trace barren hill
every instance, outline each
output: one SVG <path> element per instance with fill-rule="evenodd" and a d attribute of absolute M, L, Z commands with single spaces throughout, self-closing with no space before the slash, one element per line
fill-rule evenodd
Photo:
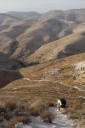
<path fill-rule="evenodd" d="M 56 10 L 50 11 L 42 15 L 42 18 L 48 19 L 46 18 L 50 19 L 48 18 L 54 18 L 59 20 L 63 20 L 77 22 L 78 23 L 85 22 L 85 9 L 74 9 L 70 10 L 64 11 L 59 10 L 61 11 Z"/>
<path fill-rule="evenodd" d="M 6 54 L 7 54 L 13 58 L 19 59 L 21 60 L 25 59 L 31 54 L 34 52 L 44 44 L 46 44 L 50 42 L 63 37 L 64 36 L 68 35 L 72 33 L 71 27 L 73 24 L 66 23 L 63 21 L 59 21 L 54 19 L 50 19 L 48 20 L 23 20 L 16 22 L 12 24 L 7 28 L 2 30 L 0 33 L 0 51 Z M 61 33 L 64 32 L 63 34 Z"/>
<path fill-rule="evenodd" d="M 9 14 L 15 17 L 23 19 L 51 19 L 51 18 L 59 20 L 64 20 L 71 21 L 79 23 L 81 22 L 85 22 L 85 9 L 74 9 L 65 11 L 57 10 L 53 10 L 42 14 L 35 12 L 31 11 L 33 12 L 7 12 L 7 14 Z"/>
<path fill-rule="evenodd" d="M 20 19 L 12 16 L 8 14 L 2 13 L 0 13 L 0 25 L 3 25 L 1 26 L 5 25 L 9 25 L 10 23 L 17 22 L 19 19 L 20 21 Z"/>
<path fill-rule="evenodd" d="M 48 44 L 46 44 L 41 47 L 37 50 L 36 49 L 35 53 L 28 57 L 28 61 L 29 63 L 40 62 L 38 63 L 44 62 L 55 59 L 58 59 L 73 55 L 85 52 L 85 28 L 84 30 L 85 26 L 84 24 L 82 25 L 81 25 L 77 27 L 76 26 L 74 30 L 73 31 L 75 32 L 65 37 L 60 39 L 53 42 L 51 42 Z"/>
<path fill-rule="evenodd" d="M 10 58 L 9 59 L 9 55 L 8 57 L 7 55 L 0 52 L 0 69 L 14 70 L 19 68 L 24 67 L 22 65 L 24 64 L 22 64 L 18 61 L 14 60 Z"/>
<path fill-rule="evenodd" d="M 8 128 L 10 124 L 15 125 L 16 122 L 15 117 L 22 117 L 21 120 L 28 122 L 28 118 L 32 114 L 41 116 L 40 117 L 45 117 L 46 122 L 50 114 L 47 108 L 56 104 L 56 100 L 60 97 L 64 97 L 67 102 L 67 106 L 65 110 L 69 117 L 73 119 L 79 123 L 79 121 L 83 121 L 82 126 L 85 126 L 85 9 L 78 9 L 80 10 L 57 11 L 53 11 L 46 13 L 48 14 L 43 14 L 39 16 L 40 19 L 34 19 L 34 11 L 30 16 L 30 14 L 22 15 L 22 19 L 18 19 L 8 15 L 8 14 L 3 15 L 0 20 L 0 78 L 0 93 L 0 109 L 2 113 L 5 107 L 8 113 L 5 113 L 0 116 L 1 120 L 1 124 L 7 114 L 7 119 L 11 119 L 6 123 L 9 123 Z M 24 66 L 24 62 L 28 62 L 26 63 L 26 67 L 22 68 Z M 33 108 L 29 107 L 33 104 L 31 103 L 35 104 Z M 37 104 L 36 104 L 38 100 L 43 101 Z M 33 19 L 28 20 L 28 17 L 33 18 Z M 45 109 L 44 113 L 42 113 L 43 109 Z M 18 15 L 15 12 L 14 15 Z M 23 117 L 28 117 L 26 118 L 22 118 Z M 26 19 L 25 17 L 28 15 Z M 6 107 L 6 103 L 8 103 L 7 105 Z M 16 101 L 15 99 L 16 96 Z M 21 14 L 20 15 L 21 18 Z"/>
<path fill-rule="evenodd" d="M 85 52 L 84 47 L 84 43 L 85 37 L 84 39 L 85 27 L 85 9 L 78 9 L 76 10 L 60 11 L 56 10 L 43 14 L 42 15 L 35 12 L 9 12 L 9 14 L 0 14 L 1 15 L 0 34 L 0 52 L 1 52 L 8 55 L 10 57 L 17 60 L 26 61 L 27 63 L 36 62 L 40 62 L 48 61 L 54 59 L 65 57 L 70 55 L 77 54 L 84 52 Z M 23 17 L 23 18 L 20 19 L 13 16 L 17 16 L 16 17 L 19 15 Z M 37 16 L 37 14 L 40 18 L 33 19 L 34 16 Z M 32 19 L 31 17 L 32 15 Z"/>

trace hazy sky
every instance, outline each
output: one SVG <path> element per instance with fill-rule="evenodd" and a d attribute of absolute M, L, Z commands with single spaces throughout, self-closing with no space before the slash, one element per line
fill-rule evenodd
<path fill-rule="evenodd" d="M 30 11 L 45 12 L 51 10 L 66 10 L 71 9 L 75 8 L 73 9 L 80 8 L 85 8 L 85 0 L 0 0 L 0 12 L 15 11 Z"/>

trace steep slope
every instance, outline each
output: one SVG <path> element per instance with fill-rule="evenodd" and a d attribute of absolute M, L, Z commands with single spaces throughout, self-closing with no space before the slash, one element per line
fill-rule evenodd
<path fill-rule="evenodd" d="M 22 78 L 22 76 L 19 72 L 15 71 L 13 71 L 23 67 L 23 64 L 22 63 L 17 61 L 10 58 L 6 55 L 0 52 L 0 88 L 3 87 L 9 83 L 15 80 Z"/>
<path fill-rule="evenodd" d="M 28 56 L 34 52 L 44 44 L 46 44 L 50 42 L 63 37 L 72 33 L 71 26 L 73 26 L 73 24 L 65 23 L 63 21 L 59 21 L 54 19 L 51 19 L 47 20 L 23 20 L 13 23 L 7 28 L 2 29 L 0 32 L 0 52 L 2 52 L 8 55 L 13 58 L 20 59 L 18 60 L 23 60 L 27 58 Z"/>
<path fill-rule="evenodd" d="M 71 84 L 76 83 L 77 85 L 76 81 L 79 81 L 79 79 L 74 79 L 74 75 L 76 78 L 79 77 L 81 78 L 81 77 L 83 73 L 85 76 L 84 72 L 85 62 L 85 53 L 83 53 L 81 54 L 75 55 L 68 57 L 58 60 L 55 60 L 49 61 L 45 63 L 39 64 L 31 67 L 25 68 L 20 69 L 20 72 L 24 77 L 29 79 L 30 80 L 43 80 L 41 81 L 46 80 L 51 80 L 59 82 L 61 81 L 64 85 L 64 81 L 63 80 L 64 78 L 66 82 L 67 80 L 67 86 L 69 86 L 68 84 L 68 80 L 70 85 Z M 68 79 L 64 76 L 66 76 L 70 79 Z M 77 74 L 80 73 L 80 75 Z M 29 69 L 29 73 L 28 71 Z M 60 77 L 61 75 L 62 77 Z M 63 77 L 63 79 L 61 78 Z M 84 80 L 83 77 L 82 78 Z M 81 82 L 82 84 L 82 81 Z"/>
<path fill-rule="evenodd" d="M 77 10 L 59 11 L 51 11 L 46 14 L 42 14 L 42 18 L 34 20 L 33 19 L 29 20 L 28 19 L 20 20 L 14 17 L 7 14 L 3 14 L 3 17 L 0 18 L 4 20 L 5 21 L 1 22 L 0 29 L 0 52 L 7 54 L 9 57 L 23 61 L 25 60 L 26 61 L 29 63 L 31 63 L 33 59 L 33 61 L 42 62 L 58 58 L 61 58 L 67 56 L 84 52 L 84 47 L 81 51 L 81 49 L 84 45 L 84 35 L 85 29 L 84 31 L 85 26 L 84 21 L 85 18 L 84 13 L 85 9 L 81 9 Z M 27 17 L 30 17 L 32 14 L 34 18 L 34 12 L 28 12 L 30 13 L 26 13 L 26 15 L 31 15 Z M 8 23 L 9 22 L 5 22 L 6 21 L 10 21 L 9 20 L 11 17 L 12 21 Z M 20 15 L 24 16 L 24 13 L 20 13 Z M 81 20 L 84 23 L 80 24 Z M 50 53 L 46 53 L 45 51 L 46 50 Z M 15 15 L 18 12 L 14 12 Z M 62 14 L 64 16 L 59 16 Z M 53 19 L 48 19 L 51 17 Z M 80 45 L 80 41 L 81 43 L 82 41 L 81 46 Z M 79 46 L 77 46 L 77 42 L 78 44 Z M 36 58 L 36 59 L 33 58 L 37 57 Z M 82 25 L 82 30 L 81 28 Z M 80 31 L 81 29 L 81 33 Z M 51 47 L 52 45 L 52 49 Z"/>
<path fill-rule="evenodd" d="M 2 30 L 0 32 L 0 52 L 2 52 L 9 55 L 10 56 L 13 54 L 18 46 L 18 40 L 17 42 L 16 37 L 20 35 L 25 32 L 26 29 L 31 27 L 31 26 L 37 22 L 38 21 L 32 21 L 28 20 L 30 21 L 26 20 L 25 21 L 21 20 L 23 21 L 19 21 L 17 22 L 11 23 L 11 25 L 6 28 L 2 28 Z"/>
<path fill-rule="evenodd" d="M 81 54 L 79 55 L 73 56 L 59 60 L 52 61 L 41 64 L 39 64 L 35 66 L 28 67 L 26 68 L 20 69 L 20 73 L 22 74 L 24 78 L 14 81 L 10 83 L 4 88 L 1 91 L 1 92 L 5 92 L 5 95 L 2 94 L 4 93 L 0 93 L 1 94 L 0 99 L 4 98 L 4 102 L 6 102 L 5 97 L 8 96 L 8 99 L 6 100 L 10 100 L 11 99 L 10 97 L 12 94 L 12 98 L 13 101 L 16 95 L 16 100 L 17 104 L 18 102 L 22 104 L 33 103 L 34 101 L 41 100 L 51 105 L 54 103 L 55 104 L 58 97 L 63 97 L 66 99 L 68 107 L 66 109 L 68 113 L 68 116 L 74 119 L 77 119 L 79 124 L 80 119 L 82 122 L 84 118 L 85 120 L 85 54 Z M 85 124 L 85 123 L 83 124 L 84 126 Z"/>
<path fill-rule="evenodd" d="M 37 24 L 30 28 L 26 30 L 24 34 L 23 34 L 18 37 L 17 36 L 17 40 L 19 43 L 18 47 L 15 52 L 12 56 L 12 57 L 21 58 L 25 58 L 34 52 L 41 46 L 44 44 L 46 44 L 50 42 L 60 38 L 59 35 L 63 30 L 68 29 L 69 29 L 69 24 L 66 24 L 63 22 L 52 19 L 44 21 L 39 21 Z"/>
<path fill-rule="evenodd" d="M 15 80 L 22 78 L 22 74 L 21 76 L 20 73 L 16 71 L 12 71 L 3 69 L 0 69 L 0 88 L 3 87 L 9 83 Z"/>
<path fill-rule="evenodd" d="M 35 53 L 28 57 L 28 61 L 29 63 L 38 62 L 40 63 L 43 62 L 55 59 L 57 59 L 73 55 L 85 52 L 85 33 L 84 35 L 85 31 L 85 26 L 84 24 L 76 27 L 75 27 L 74 31 L 73 29 L 74 33 L 58 40 L 57 41 L 51 42 L 48 44 L 46 44 L 41 47 L 36 51 L 35 52 Z"/>
<path fill-rule="evenodd" d="M 31 23 L 29 23 L 33 21 L 24 21 L 22 20 L 11 24 L 7 29 L 3 29 L 0 33 L 1 34 L 2 34 L 12 39 L 14 39 L 18 36 L 25 32 L 25 29 L 29 28 L 31 25 L 31 24 L 34 25 Z"/>
<path fill-rule="evenodd" d="M 0 52 L 0 69 L 8 69 L 12 70 L 17 69 L 23 67 L 20 62 L 17 61 L 10 58 L 6 55 Z"/>
<path fill-rule="evenodd" d="M 10 24 L 15 23 L 21 20 L 18 18 L 16 18 L 10 15 L 4 13 L 0 13 L 0 32 L 5 29 L 9 28 Z"/>
<path fill-rule="evenodd" d="M 4 13 L 0 13 L 0 25 L 5 25 L 10 24 L 10 23 L 19 21 L 20 19 L 12 16 Z"/>

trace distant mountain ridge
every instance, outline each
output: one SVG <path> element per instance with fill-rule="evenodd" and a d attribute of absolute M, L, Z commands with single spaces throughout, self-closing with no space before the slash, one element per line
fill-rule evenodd
<path fill-rule="evenodd" d="M 0 14 L 0 52 L 6 55 L 10 58 L 15 59 L 22 62 L 26 61 L 26 63 L 34 63 L 38 61 L 40 63 L 55 59 L 57 59 L 69 56 L 80 53 L 85 52 L 85 49 L 82 50 L 83 47 L 85 47 L 84 43 L 85 41 L 85 9 L 75 9 L 71 10 L 64 11 L 58 10 L 53 10 L 46 13 L 41 14 L 36 12 L 9 12 L 6 14 Z M 81 51 L 72 52 L 68 49 L 75 49 L 76 46 L 78 50 L 79 48 L 80 50 Z M 78 47 L 77 45 L 78 43 Z"/>
<path fill-rule="evenodd" d="M 32 11 L 28 12 L 19 12 L 11 11 L 6 13 L 9 14 L 12 16 L 23 19 L 36 19 L 41 17 L 41 14 L 37 12 Z"/>
<path fill-rule="evenodd" d="M 19 18 L 14 17 L 11 15 L 4 13 L 0 13 L 0 25 L 3 25 L 1 26 L 5 25 L 9 25 L 11 23 L 16 22 L 20 20 Z"/>
<path fill-rule="evenodd" d="M 55 10 L 49 11 L 45 13 L 41 13 L 43 14 L 32 11 L 30 12 L 7 12 L 7 14 L 9 14 L 15 17 L 23 19 L 48 19 L 53 18 L 59 20 L 67 20 L 77 22 L 84 22 L 85 20 L 85 9 L 73 9 L 65 11 L 59 10 Z"/>
<path fill-rule="evenodd" d="M 69 23 L 65 23 L 64 21 L 59 21 L 55 19 L 50 19 L 48 20 L 30 20 L 24 21 L 26 20 L 19 21 L 12 24 L 5 29 L 5 28 L 1 31 L 0 32 L 0 42 L 1 46 L 0 47 L 0 51 L 4 53 L 9 55 L 11 57 L 17 59 L 22 60 L 26 58 L 31 54 L 34 52 L 43 45 L 49 43 L 58 39 L 62 37 L 72 33 L 72 30 L 70 30 L 70 26 Z M 64 32 L 63 34 L 60 33 L 64 31 L 64 30 L 67 31 L 71 32 L 69 33 Z"/>
<path fill-rule="evenodd" d="M 74 10 L 62 11 L 56 10 L 52 11 L 42 14 L 35 12 L 7 12 L 11 14 L 0 14 L 0 95 L 0 126 L 9 128 L 9 127 L 13 128 L 15 124 L 20 120 L 22 124 L 27 122 L 32 123 L 27 119 L 32 115 L 36 116 L 38 114 L 40 118 L 33 119 L 36 124 L 36 120 L 41 123 L 42 121 L 47 122 L 46 126 L 51 127 L 51 118 L 54 115 L 48 110 L 50 106 L 56 106 L 56 101 L 59 97 L 63 96 L 68 103 L 68 107 L 66 107 L 64 113 L 66 113 L 65 117 L 67 116 L 72 119 L 71 127 L 75 127 L 80 128 L 80 127 L 85 128 L 85 9 L 72 9 Z M 65 121 L 67 120 L 63 118 L 62 125 L 61 123 L 60 127 L 65 126 Z M 42 113 L 42 107 L 46 105 L 44 113 Z M 59 126 L 59 120 L 56 115 L 56 119 Z M 68 120 L 66 123 L 67 127 L 70 123 Z M 55 119 L 53 125 L 54 128 Z M 78 127 L 76 126 L 78 122 Z M 49 122 L 49 126 L 48 125 Z"/>

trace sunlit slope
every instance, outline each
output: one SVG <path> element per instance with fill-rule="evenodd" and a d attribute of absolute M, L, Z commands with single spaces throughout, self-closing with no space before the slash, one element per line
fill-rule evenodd
<path fill-rule="evenodd" d="M 82 116 L 82 120 L 83 118 L 83 114 L 79 111 L 81 107 L 81 110 L 84 111 L 85 107 L 84 103 L 85 91 L 85 75 L 84 71 L 85 67 L 85 54 L 82 54 L 78 55 L 69 57 L 59 60 L 51 61 L 41 64 L 38 65 L 25 68 L 19 70 L 21 75 L 24 77 L 22 78 L 11 82 L 4 87 L 1 91 L 2 92 L 6 92 L 4 97 L 3 93 L 2 93 L 1 97 L 3 97 L 5 103 L 5 97 L 6 96 L 8 97 L 7 101 L 11 100 L 11 94 L 12 96 L 12 100 L 14 100 L 16 95 L 16 102 L 19 103 L 26 104 L 29 102 L 31 103 L 37 100 L 41 99 L 45 101 L 47 103 L 56 103 L 57 98 L 62 96 L 67 100 L 68 108 L 67 108 L 72 117 L 70 118 L 74 118 L 73 117 L 78 119 L 79 117 L 78 113 L 80 112 Z M 82 105 L 81 103 L 82 101 Z"/>
<path fill-rule="evenodd" d="M 84 30 L 85 26 L 84 24 L 79 26 L 78 26 L 73 29 L 74 33 L 67 36 L 58 40 L 51 42 L 48 44 L 46 44 L 41 47 L 33 54 L 29 57 L 28 58 L 28 63 L 39 62 L 39 63 L 44 62 L 55 59 L 62 58 L 69 56 L 78 54 L 83 53 L 85 52 L 85 28 Z"/>
<path fill-rule="evenodd" d="M 0 36 L 0 51 L 6 54 L 7 54 L 13 58 L 15 58 L 19 60 L 23 60 L 25 59 L 33 53 L 39 48 L 43 45 L 55 40 L 56 40 L 72 33 L 71 27 L 73 24 L 66 23 L 62 21 L 59 21 L 54 19 L 50 19 L 48 20 L 23 20 L 16 22 L 9 24 L 11 25 L 5 26 L 0 26 L 1 27 Z"/>

